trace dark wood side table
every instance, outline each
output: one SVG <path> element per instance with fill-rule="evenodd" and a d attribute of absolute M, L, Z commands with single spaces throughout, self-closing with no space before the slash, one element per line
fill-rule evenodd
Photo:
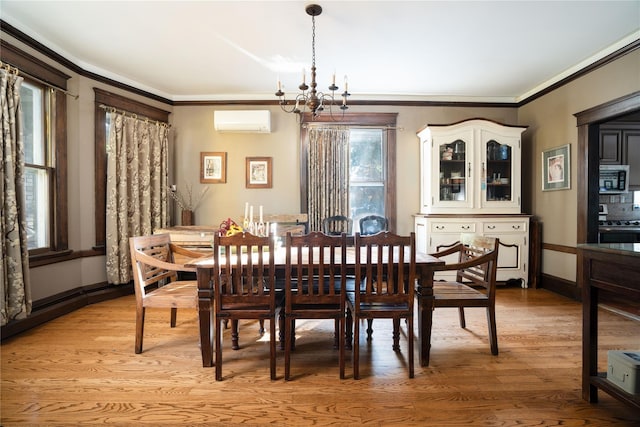
<path fill-rule="evenodd" d="M 598 373 L 598 307 L 602 294 L 606 293 L 623 298 L 633 304 L 635 310 L 640 303 L 640 244 L 584 244 L 577 247 L 578 274 L 578 282 L 582 288 L 583 318 L 583 340 L 582 395 L 583 399 L 593 403 L 598 401 L 597 393 L 599 389 L 627 404 L 640 410 L 640 395 L 633 395 L 620 388 L 606 378 L 606 372 Z M 630 349 L 637 347 L 638 342 L 629 342 Z"/>

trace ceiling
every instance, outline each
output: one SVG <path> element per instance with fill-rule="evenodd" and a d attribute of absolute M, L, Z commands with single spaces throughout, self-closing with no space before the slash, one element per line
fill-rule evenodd
<path fill-rule="evenodd" d="M 316 19 L 316 58 L 318 89 L 326 91 L 334 73 L 341 91 L 347 74 L 351 100 L 518 102 L 640 38 L 640 1 L 324 1 L 318 1 L 324 11 Z M 311 17 L 304 12 L 308 1 L 26 1 L 0 0 L 0 18 L 85 70 L 174 101 L 274 100 L 277 80 L 281 80 L 284 92 L 291 95 L 300 83 L 303 68 L 307 69 L 307 84 L 311 60 Z"/>

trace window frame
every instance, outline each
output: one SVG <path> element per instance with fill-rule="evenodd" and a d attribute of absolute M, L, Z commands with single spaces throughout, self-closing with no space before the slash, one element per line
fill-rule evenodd
<path fill-rule="evenodd" d="M 33 267 L 58 262 L 61 257 L 65 257 L 72 252 L 68 247 L 68 219 L 67 156 L 67 106 L 66 93 L 69 76 L 44 62 L 30 55 L 7 42 L 2 40 L 0 47 L 0 60 L 18 69 L 20 74 L 31 84 L 53 89 L 52 100 L 53 107 L 50 113 L 51 123 L 48 137 L 53 140 L 48 142 L 53 151 L 54 163 L 47 165 L 55 169 L 49 178 L 51 187 L 49 194 L 51 199 L 50 208 L 50 236 L 49 247 L 29 250 L 29 265 Z"/>
<path fill-rule="evenodd" d="M 322 113 L 315 117 L 310 113 L 304 113 L 301 117 L 300 144 L 300 202 L 301 212 L 308 213 L 307 193 L 308 183 L 307 167 L 308 163 L 307 149 L 309 142 L 307 124 L 320 124 L 326 126 L 359 127 L 380 128 L 386 130 L 386 150 L 385 154 L 387 174 L 385 184 L 387 190 L 385 196 L 385 215 L 388 220 L 389 231 L 395 232 L 397 220 L 396 177 L 396 125 L 398 113 L 346 113 L 336 122 L 329 113 Z"/>

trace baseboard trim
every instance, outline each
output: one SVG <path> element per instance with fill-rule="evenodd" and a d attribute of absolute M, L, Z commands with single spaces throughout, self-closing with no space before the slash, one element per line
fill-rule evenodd
<path fill-rule="evenodd" d="M 581 301 L 581 291 L 575 282 L 564 279 L 554 276 L 546 274 L 541 274 L 541 287 L 548 290 L 577 301 Z"/>
<path fill-rule="evenodd" d="M 0 334 L 0 339 L 3 340 L 19 334 L 88 305 L 116 298 L 134 293 L 133 283 L 117 286 L 104 283 L 97 284 L 81 287 L 48 297 L 34 302 L 32 313 L 25 319 L 17 320 L 2 326 Z"/>

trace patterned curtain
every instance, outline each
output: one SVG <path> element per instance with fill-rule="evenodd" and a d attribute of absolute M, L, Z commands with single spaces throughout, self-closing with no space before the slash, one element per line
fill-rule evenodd
<path fill-rule="evenodd" d="M 320 128 L 310 127 L 308 134 L 309 139 L 308 150 L 308 200 L 309 230 L 322 230 L 322 220 L 327 217 L 337 215 L 343 215 L 349 217 L 348 207 L 349 161 L 349 129 L 340 127 L 328 127 Z"/>
<path fill-rule="evenodd" d="M 127 114 L 113 111 L 108 113 L 111 125 L 107 148 L 106 252 L 107 281 L 111 284 L 126 284 L 132 279 L 129 253 L 128 238 L 133 236 L 150 235 L 156 229 L 166 227 L 168 223 L 167 200 L 168 168 L 168 128 L 166 124 L 133 117 Z"/>
<path fill-rule="evenodd" d="M 0 192 L 1 206 L 0 232 L 3 238 L 0 247 L 0 273 L 2 277 L 1 302 L 1 326 L 13 320 L 24 319 L 30 314 L 32 306 L 29 275 L 29 264 L 25 215 L 25 197 L 24 178 L 25 154 L 22 136 L 22 122 L 20 100 L 20 90 L 23 78 L 4 69 L 0 69 L 0 118 L 2 129 L 0 152 L 2 159 L 0 166 Z"/>

